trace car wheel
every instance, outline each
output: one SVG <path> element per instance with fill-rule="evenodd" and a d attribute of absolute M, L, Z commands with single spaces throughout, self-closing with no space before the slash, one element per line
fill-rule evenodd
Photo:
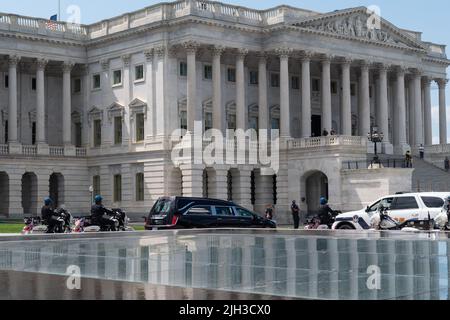
<path fill-rule="evenodd" d="M 342 224 L 336 229 L 341 230 L 355 230 L 355 228 L 349 224 Z"/>

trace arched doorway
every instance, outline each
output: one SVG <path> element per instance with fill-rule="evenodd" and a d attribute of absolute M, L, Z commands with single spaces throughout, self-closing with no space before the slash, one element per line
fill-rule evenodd
<path fill-rule="evenodd" d="M 183 179 L 182 172 L 180 168 L 175 167 L 168 171 L 168 192 L 170 196 L 183 196 Z"/>
<path fill-rule="evenodd" d="M 22 177 L 22 205 L 25 215 L 35 215 L 38 213 L 37 184 L 37 176 L 31 172 L 26 172 Z"/>
<path fill-rule="evenodd" d="M 9 178 L 8 174 L 4 172 L 0 172 L 0 199 L 3 199 L 0 203 L 0 216 L 8 216 L 9 214 Z"/>
<path fill-rule="evenodd" d="M 328 178 L 323 172 L 317 171 L 309 173 L 306 177 L 306 183 L 305 181 L 306 189 L 306 201 L 308 209 L 308 216 L 315 215 L 317 214 L 320 206 L 320 198 L 325 197 L 329 200 Z"/>
<path fill-rule="evenodd" d="M 54 173 L 50 176 L 49 183 L 49 191 L 50 197 L 53 201 L 54 207 L 58 207 L 65 203 L 64 202 L 64 177 L 62 174 L 58 173 Z"/>

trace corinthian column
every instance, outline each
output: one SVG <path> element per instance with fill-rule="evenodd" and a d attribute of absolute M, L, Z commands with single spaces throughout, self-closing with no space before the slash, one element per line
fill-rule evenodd
<path fill-rule="evenodd" d="M 343 135 L 352 136 L 351 115 L 351 97 L 350 68 L 352 60 L 348 58 L 345 58 L 342 63 L 342 86 L 341 109 L 341 134 Z"/>
<path fill-rule="evenodd" d="M 18 56 L 10 56 L 8 61 L 9 63 L 9 71 L 8 75 L 9 79 L 9 101 L 8 124 L 8 142 L 11 144 L 17 144 L 18 142 L 17 112 L 17 66 L 20 59 Z"/>
<path fill-rule="evenodd" d="M 267 84 L 267 56 L 264 52 L 259 55 L 258 83 L 259 83 L 258 91 L 259 89 L 259 128 L 262 130 L 267 129 L 271 129 L 271 126 L 269 124 L 269 109 L 268 105 Z"/>
<path fill-rule="evenodd" d="M 46 65 L 47 65 L 48 61 L 44 59 L 39 59 L 36 63 L 36 94 L 37 98 L 36 119 L 36 140 L 37 144 L 46 144 L 45 127 L 45 78 L 44 74 Z"/>
<path fill-rule="evenodd" d="M 199 44 L 193 41 L 189 41 L 183 44 L 186 50 L 187 58 L 187 96 L 187 130 L 190 134 L 194 132 L 194 124 L 197 119 L 197 84 L 196 61 L 196 52 Z"/>
<path fill-rule="evenodd" d="M 66 147 L 72 145 L 71 138 L 71 71 L 73 68 L 74 64 L 70 62 L 65 62 L 62 67 L 63 69 L 63 142 Z"/>
<path fill-rule="evenodd" d="M 370 117 L 371 113 L 370 106 L 369 72 L 369 68 L 370 64 L 365 61 L 361 65 L 361 76 L 360 81 L 361 91 L 360 89 L 361 95 L 359 103 L 359 136 L 366 136 L 370 131 Z"/>
<path fill-rule="evenodd" d="M 213 47 L 213 110 L 213 128 L 219 130 L 223 133 L 223 115 L 224 111 L 222 107 L 222 89 L 221 66 L 221 57 L 225 49 L 226 48 L 219 46 Z"/>
<path fill-rule="evenodd" d="M 280 48 L 276 50 L 276 51 L 279 56 L 280 60 L 280 137 L 285 138 L 290 138 L 290 110 L 289 87 L 289 56 L 292 52 L 292 49 L 288 48 Z"/>
<path fill-rule="evenodd" d="M 331 94 L 331 59 L 328 55 L 322 58 L 322 130 L 327 130 L 329 133 L 332 129 L 332 117 Z"/>
<path fill-rule="evenodd" d="M 383 152 L 386 154 L 393 154 L 393 147 L 390 141 L 389 128 L 389 121 L 388 98 L 388 88 L 387 71 L 390 66 L 384 65 L 379 65 L 379 98 L 378 96 L 379 109 L 378 107 L 379 112 L 377 116 L 377 123 L 380 130 L 384 135 L 383 148 Z"/>
<path fill-rule="evenodd" d="M 439 124 L 440 140 L 440 144 L 447 144 L 447 126 L 446 105 L 446 85 L 448 81 L 447 79 L 439 79 L 437 81 L 439 88 Z"/>
<path fill-rule="evenodd" d="M 421 72 L 417 70 L 413 75 L 414 100 L 414 110 L 415 132 L 415 147 L 419 147 L 424 144 L 423 129 L 422 103 L 422 99 Z"/>
<path fill-rule="evenodd" d="M 247 126 L 246 116 L 246 112 L 245 93 L 246 95 L 245 86 L 245 77 L 244 64 L 245 58 L 248 53 L 248 49 L 239 49 L 237 54 L 236 63 L 236 125 L 237 129 L 246 130 Z"/>
<path fill-rule="evenodd" d="M 395 147 L 397 152 L 403 154 L 410 149 L 407 143 L 406 124 L 406 114 L 405 91 L 405 73 L 407 69 L 403 67 L 399 67 L 397 70 L 396 93 L 396 103 L 397 115 L 396 120 L 397 118 L 398 135 Z"/>
<path fill-rule="evenodd" d="M 432 134 L 432 119 L 431 96 L 431 79 L 427 77 L 425 77 L 424 79 L 423 77 L 424 97 L 424 127 L 425 145 L 430 147 L 433 143 Z"/>
<path fill-rule="evenodd" d="M 308 52 L 304 53 L 301 58 L 302 70 L 302 91 L 301 89 L 302 95 L 302 127 L 301 131 L 302 135 L 302 138 L 306 138 L 310 137 L 312 132 L 311 127 L 311 84 L 310 69 L 310 65 L 312 54 Z"/>

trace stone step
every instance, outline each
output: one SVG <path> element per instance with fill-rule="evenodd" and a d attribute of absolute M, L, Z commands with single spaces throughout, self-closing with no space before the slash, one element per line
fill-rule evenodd
<path fill-rule="evenodd" d="M 444 170 L 419 158 L 414 158 L 413 161 L 414 170 L 413 177 L 413 191 L 450 191 L 450 174 Z"/>

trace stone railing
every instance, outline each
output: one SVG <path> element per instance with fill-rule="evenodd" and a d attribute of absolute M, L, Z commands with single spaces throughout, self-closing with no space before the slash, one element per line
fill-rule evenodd
<path fill-rule="evenodd" d="M 64 147 L 50 146 L 49 149 L 49 155 L 52 156 L 59 157 L 63 157 L 64 155 Z"/>
<path fill-rule="evenodd" d="M 315 137 L 311 138 L 295 139 L 288 142 L 288 149 L 297 149 L 316 148 L 334 146 L 350 146 L 367 147 L 367 138 L 363 137 L 355 136 L 329 136 L 325 137 Z"/>
<path fill-rule="evenodd" d="M 0 154 L 3 155 L 8 155 L 9 153 L 9 145 L 0 145 Z"/>
<path fill-rule="evenodd" d="M 439 145 L 426 146 L 425 148 L 425 153 L 428 154 L 450 154 L 450 144 L 441 144 Z"/>
<path fill-rule="evenodd" d="M 76 157 L 85 157 L 87 156 L 87 152 L 86 148 L 81 148 L 77 147 L 76 150 Z"/>
<path fill-rule="evenodd" d="M 37 154 L 37 146 L 33 145 L 22 145 L 22 153 L 23 155 L 32 156 L 36 156 Z"/>
<path fill-rule="evenodd" d="M 10 14 L 0 13 L 0 30 L 15 32 L 29 33 L 39 35 L 48 35 L 75 40 L 87 39 L 88 31 L 88 26 L 56 21 L 51 21 L 44 19 Z"/>
<path fill-rule="evenodd" d="M 143 9 L 89 25 L 82 25 L 56 21 L 50 21 L 45 19 L 22 16 L 12 14 L 0 13 L 0 30 L 35 34 L 75 40 L 83 40 L 96 39 L 108 35 L 150 24 L 191 15 L 227 21 L 235 23 L 243 23 L 255 26 L 272 25 L 317 14 L 311 11 L 285 6 L 281 6 L 266 10 L 257 10 L 213 1 L 183 0 L 174 2 L 156 4 Z"/>

